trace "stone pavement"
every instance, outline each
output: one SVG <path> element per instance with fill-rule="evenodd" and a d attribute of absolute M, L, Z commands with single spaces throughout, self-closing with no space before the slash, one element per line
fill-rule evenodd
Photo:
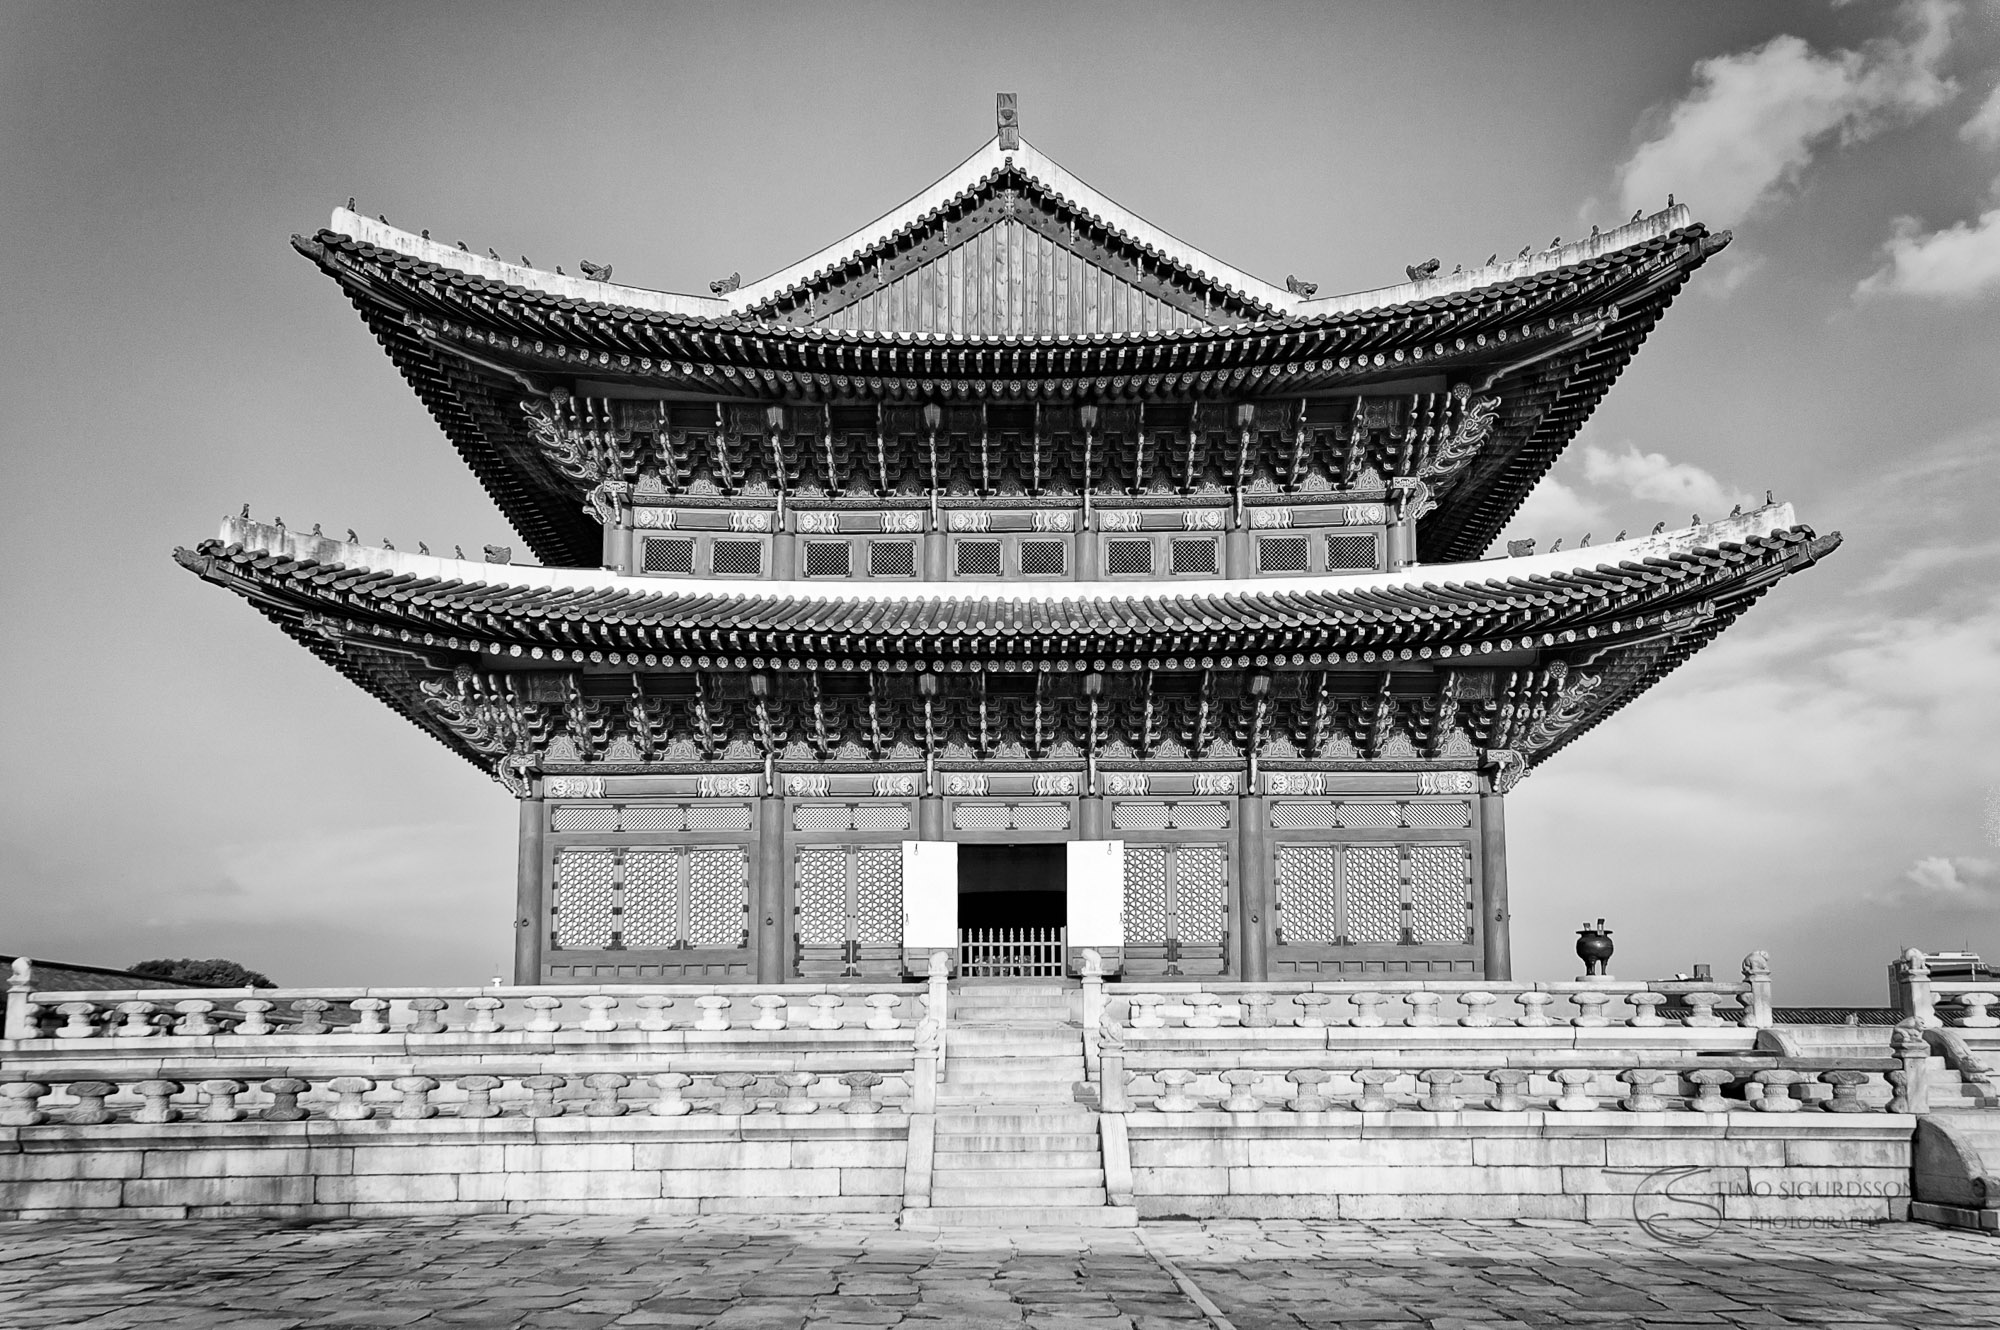
<path fill-rule="evenodd" d="M 498 1216 L 462 1219 L 93 1221 L 0 1223 L 0 1325 L 8 1330 L 167 1327 L 286 1330 L 292 1327 L 710 1327 L 739 1330 L 893 1326 L 1064 1327 L 1076 1330 L 1273 1330 L 1513 1330 L 1518 1327 L 2000 1327 L 2000 1240 L 1910 1225 L 1807 1231 L 1724 1230 L 1691 1245 L 1667 1245 L 1634 1228 L 1531 1221 L 1334 1223 L 1265 1221 L 1155 1222 L 1136 1230 L 904 1233 L 877 1220 Z M 1172 1272 L 1188 1279 L 1224 1321 L 1215 1321 Z"/>

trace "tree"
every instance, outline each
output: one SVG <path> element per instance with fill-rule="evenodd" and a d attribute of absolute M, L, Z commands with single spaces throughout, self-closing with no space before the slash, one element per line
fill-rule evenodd
<path fill-rule="evenodd" d="M 255 987 L 271 988 L 277 985 L 261 972 L 251 970 L 236 962 L 220 958 L 206 959 L 183 958 L 146 960 L 132 965 L 129 971 L 133 974 L 216 988 Z"/>

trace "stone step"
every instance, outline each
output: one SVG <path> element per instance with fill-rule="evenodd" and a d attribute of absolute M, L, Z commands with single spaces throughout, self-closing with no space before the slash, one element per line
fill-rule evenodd
<path fill-rule="evenodd" d="M 940 1134 L 936 1139 L 934 1157 L 981 1154 L 1008 1155 L 1035 1153 L 1066 1156 L 1073 1154 L 1097 1158 L 1099 1141 L 1094 1133 L 976 1133 L 955 1134 L 949 1140 Z"/>
<path fill-rule="evenodd" d="M 949 1028 L 948 1036 L 951 1043 L 986 1049 L 1000 1050 L 1018 1045 L 1057 1044 L 1074 1047 L 1081 1043 L 1080 1027 L 1056 1023 L 1043 1025 L 1010 1022 L 1006 1024 L 974 1025 L 955 1025 Z"/>
<path fill-rule="evenodd" d="M 942 1178 L 933 1178 L 932 1203 L 939 1207 L 987 1207 L 1104 1206 L 1107 1197 L 1102 1186 L 1060 1186 L 1040 1187 L 1019 1185 L 1014 1180 L 999 1186 L 957 1186 Z"/>
<path fill-rule="evenodd" d="M 1094 1144 L 1072 1148 L 1029 1146 L 1016 1149 L 991 1150 L 958 1148 L 946 1149 L 941 1140 L 934 1154 L 934 1171 L 941 1172 L 948 1167 L 954 1170 L 1004 1170 L 1019 1167 L 1032 1167 L 1051 1170 L 1086 1169 L 1095 1173 L 1101 1183 L 1102 1167 L 1100 1153 Z M 954 1143 L 981 1138 L 954 1137 Z"/>
<path fill-rule="evenodd" d="M 939 1113 L 935 1129 L 936 1138 L 965 1135 L 1088 1135 L 1094 1140 L 1099 1129 L 1095 1115 L 1082 1111 L 1053 1109 L 1043 1112 L 1018 1106 L 996 1106 L 990 1111 L 970 1111 L 963 1107 Z"/>
<path fill-rule="evenodd" d="M 1024 1059 L 1019 1062 L 958 1061 L 947 1059 L 945 1081 L 952 1084 L 993 1084 L 1066 1086 L 1085 1078 L 1084 1066 L 1081 1059 Z"/>
<path fill-rule="evenodd" d="M 899 1223 L 905 1229 L 1005 1228 L 1012 1229 L 1080 1228 L 1129 1228 L 1138 1226 L 1136 1209 L 1124 1206 L 1025 1206 L 975 1206 L 908 1209 L 901 1212 Z"/>
<path fill-rule="evenodd" d="M 940 1188 L 989 1191 L 995 1201 L 1005 1201 L 1017 1191 L 1061 1190 L 1084 1189 L 1101 1191 L 1105 1183 L 1102 1167 L 1032 1168 L 1024 1164 L 1019 1168 L 989 1168 L 934 1167 L 932 1183 L 934 1192 Z"/>

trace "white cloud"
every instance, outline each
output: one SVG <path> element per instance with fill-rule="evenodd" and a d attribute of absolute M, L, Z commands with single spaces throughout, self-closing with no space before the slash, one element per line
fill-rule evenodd
<path fill-rule="evenodd" d="M 1857 286 L 1857 295 L 1899 294 L 1953 301 L 1970 300 L 1991 289 L 2000 289 L 2000 205 L 1994 206 L 1972 223 L 1960 222 L 1943 230 L 1926 233 L 1918 219 L 1904 216 L 1895 220 L 1891 237 L 1884 244 L 1886 263 Z"/>
<path fill-rule="evenodd" d="M 1937 109 L 1955 93 L 1956 85 L 1938 71 L 1958 6 L 1949 0 L 1916 0 L 1903 8 L 1909 38 L 1879 38 L 1854 49 L 1821 54 L 1795 35 L 1780 35 L 1751 50 L 1708 58 L 1694 65 L 1692 90 L 1663 114 L 1658 132 L 1638 147 L 1620 171 L 1621 197 L 1626 208 L 1656 209 L 1672 191 L 1695 202 L 1706 221 L 1731 226 L 1765 200 L 1795 182 L 1817 152 L 1829 144 L 1849 145 Z"/>
<path fill-rule="evenodd" d="M 1636 499 L 1686 508 L 1690 515 L 1701 512 L 1710 520 L 1724 516 L 1734 504 L 1750 502 L 1752 496 L 1731 488 L 1700 467 L 1686 463 L 1676 463 L 1659 453 L 1641 453 L 1636 446 L 1628 444 L 1624 454 L 1614 454 L 1589 444 L 1582 451 L 1585 478 L 1594 486 L 1616 488 Z"/>
<path fill-rule="evenodd" d="M 2000 84 L 1996 84 L 1977 111 L 1959 130 L 1959 138 L 1985 148 L 2000 148 Z"/>
<path fill-rule="evenodd" d="M 1886 891 L 1871 895 L 1871 900 L 1884 905 L 1920 905 L 1949 908 L 2000 908 L 2000 865 L 1989 859 L 1967 856 L 1928 856 L 1917 859 L 1904 873 L 1898 884 Z"/>
<path fill-rule="evenodd" d="M 1697 290 L 1714 299 L 1727 299 L 1751 277 L 1763 268 L 1767 261 L 1765 256 L 1745 251 L 1733 247 L 1712 265 L 1713 275 L 1698 284 Z"/>
<path fill-rule="evenodd" d="M 1509 523 L 1503 539 L 1537 539 L 1544 549 L 1558 537 L 1567 536 L 1572 544 L 1580 534 L 1594 531 L 1609 521 L 1604 506 L 1551 475 L 1533 491 Z"/>

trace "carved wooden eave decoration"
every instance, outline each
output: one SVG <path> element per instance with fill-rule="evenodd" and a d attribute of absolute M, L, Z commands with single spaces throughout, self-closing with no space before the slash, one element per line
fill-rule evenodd
<path fill-rule="evenodd" d="M 494 566 L 365 547 L 232 519 L 219 538 L 176 554 L 185 567 L 245 597 L 304 646 L 469 760 L 509 781 L 528 770 L 698 770 L 718 763 L 1051 762 L 1287 763 L 1476 767 L 1503 749 L 1537 764 L 1676 668 L 1773 585 L 1836 547 L 1776 506 L 1727 522 L 1589 551 L 1366 577 L 1353 586 L 1229 583 L 1201 593 L 1162 595 L 1100 584 L 1067 584 L 1063 594 L 968 597 L 913 583 L 869 607 L 823 584 L 764 584 L 765 595 L 707 587 L 674 587 L 603 573 Z"/>

